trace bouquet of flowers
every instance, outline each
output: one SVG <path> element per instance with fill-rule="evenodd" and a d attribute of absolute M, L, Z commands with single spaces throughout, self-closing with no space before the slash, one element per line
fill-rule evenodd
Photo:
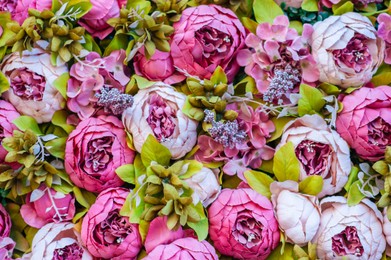
<path fill-rule="evenodd" d="M 391 259 L 391 7 L 389 1 L 384 0 L 1 0 L 0 8 L 0 259 L 143 259 L 147 260 L 196 259 L 293 259 L 304 260 L 327 259 Z"/>

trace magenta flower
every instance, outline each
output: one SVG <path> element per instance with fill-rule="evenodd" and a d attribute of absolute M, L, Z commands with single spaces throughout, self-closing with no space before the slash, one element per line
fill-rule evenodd
<path fill-rule="evenodd" d="M 28 9 L 35 9 L 39 11 L 44 11 L 42 10 L 46 9 L 50 10 L 52 6 L 52 1 L 50 0 L 2 0 L 0 3 L 0 11 L 9 12 L 11 13 L 12 19 L 16 21 L 21 25 L 28 16 Z"/>
<path fill-rule="evenodd" d="M 6 137 L 10 137 L 13 135 L 13 131 L 17 129 L 17 128 L 12 122 L 12 121 L 20 116 L 20 115 L 16 110 L 12 104 L 3 100 L 0 100 L 0 163 L 4 163 L 5 156 L 6 156 L 8 152 L 2 147 L 1 143 L 2 139 Z"/>
<path fill-rule="evenodd" d="M 257 26 L 257 35 L 249 34 L 246 39 L 246 44 L 249 49 L 245 49 L 240 51 L 237 58 L 239 65 L 245 66 L 245 72 L 255 79 L 258 91 L 262 94 L 264 101 L 276 104 L 283 104 L 290 103 L 289 99 L 290 93 L 298 93 L 300 83 L 312 84 L 318 80 L 319 76 L 319 72 L 316 68 L 316 62 L 310 53 L 309 40 L 313 31 L 312 27 L 308 24 L 304 24 L 303 35 L 299 36 L 296 30 L 289 28 L 289 21 L 287 16 L 277 16 L 272 24 L 264 23 Z"/>
<path fill-rule="evenodd" d="M 377 17 L 378 24 L 379 22 L 378 31 L 378 36 L 384 40 L 386 44 L 385 55 L 384 62 L 388 64 L 391 64 L 391 17 L 389 14 L 383 13 Z"/>
<path fill-rule="evenodd" d="M 0 237 L 7 237 L 10 235 L 11 229 L 12 224 L 10 216 L 6 209 L 0 204 Z"/>

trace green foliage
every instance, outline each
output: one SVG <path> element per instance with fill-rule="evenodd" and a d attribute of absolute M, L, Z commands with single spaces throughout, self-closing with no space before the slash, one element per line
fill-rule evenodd
<path fill-rule="evenodd" d="M 292 142 L 288 142 L 277 150 L 274 156 L 273 171 L 278 181 L 282 182 L 286 180 L 290 180 L 297 181 L 299 180 L 300 170 L 300 163 L 295 154 L 294 146 Z"/>
<path fill-rule="evenodd" d="M 273 0 L 254 0 L 253 7 L 254 14 L 255 18 L 258 23 L 268 22 L 269 23 L 273 23 L 273 21 L 277 16 L 282 15 L 284 14 L 282 10 L 278 4 Z"/>
<path fill-rule="evenodd" d="M 298 110 L 299 116 L 303 116 L 307 114 L 311 115 L 312 114 L 320 113 L 321 110 L 325 104 L 326 103 L 321 92 L 318 89 L 305 84 L 301 84 L 299 94 L 300 92 L 301 98 L 299 99 L 298 106 Z"/>
<path fill-rule="evenodd" d="M 315 175 L 313 176 L 309 176 L 299 183 L 299 191 L 303 193 L 315 196 L 321 192 L 323 187 L 323 178 L 324 177 Z"/>
<path fill-rule="evenodd" d="M 267 197 L 270 198 L 271 196 L 270 188 L 270 184 L 274 181 L 271 177 L 264 173 L 251 170 L 249 170 L 243 173 L 247 181 L 249 186 L 254 190 L 262 195 Z"/>

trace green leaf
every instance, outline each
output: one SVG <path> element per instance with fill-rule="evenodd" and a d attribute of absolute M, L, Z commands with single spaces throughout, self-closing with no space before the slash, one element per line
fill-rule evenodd
<path fill-rule="evenodd" d="M 91 9 L 93 5 L 90 2 L 90 0 L 71 0 L 68 5 L 66 9 L 65 8 L 65 13 L 67 13 L 72 7 L 74 11 L 78 10 L 82 12 L 80 12 L 74 13 L 77 15 L 73 16 L 77 19 L 81 18 L 83 16 Z"/>
<path fill-rule="evenodd" d="M 182 112 L 187 116 L 192 119 L 199 121 L 201 121 L 204 117 L 204 113 L 202 109 L 193 107 L 190 103 L 189 100 L 189 96 L 187 96 L 184 106 L 182 108 Z"/>
<path fill-rule="evenodd" d="M 349 191 L 350 188 L 353 182 L 356 182 L 354 181 L 358 180 L 358 172 L 360 171 L 358 167 L 354 166 L 353 166 L 349 174 L 348 180 L 344 187 L 345 191 Z"/>
<path fill-rule="evenodd" d="M 270 184 L 274 181 L 271 177 L 264 173 L 251 170 L 249 170 L 244 172 L 244 175 L 250 187 L 257 192 L 269 198 L 271 197 L 270 186 Z"/>
<path fill-rule="evenodd" d="M 224 71 L 221 66 L 218 66 L 215 70 L 210 79 L 213 83 L 217 85 L 218 84 L 222 83 L 226 84 L 228 82 L 227 77 Z"/>
<path fill-rule="evenodd" d="M 390 171 L 390 167 L 389 164 L 388 164 L 384 161 L 378 161 L 374 163 L 372 167 L 375 171 L 383 175 L 387 175 Z"/>
<path fill-rule="evenodd" d="M 273 117 L 271 119 L 275 126 L 275 130 L 267 141 L 268 142 L 274 141 L 280 137 L 281 137 L 283 130 L 286 124 L 290 122 L 295 118 L 291 117 L 283 117 L 279 118 Z"/>
<path fill-rule="evenodd" d="M 322 109 L 325 104 L 325 101 L 322 94 L 318 89 L 305 84 L 301 84 L 300 87 L 300 92 L 301 97 L 298 102 L 298 110 L 299 116 L 303 116 L 307 114 L 314 114 L 318 113 Z"/>
<path fill-rule="evenodd" d="M 145 167 L 148 167 L 151 163 L 153 161 L 157 162 L 159 164 L 164 166 L 168 166 L 171 158 L 171 154 L 168 148 L 161 144 L 156 140 L 154 136 L 150 135 L 149 135 L 146 140 L 142 147 L 141 154 L 141 159 Z"/>
<path fill-rule="evenodd" d="M 391 83 L 391 72 L 384 72 L 380 74 L 378 74 L 372 77 L 371 82 L 376 86 L 387 85 Z"/>
<path fill-rule="evenodd" d="M 74 126 L 67 124 L 67 120 L 68 114 L 65 110 L 59 110 L 55 112 L 52 118 L 52 124 L 53 124 L 62 128 L 68 134 L 72 132 L 75 128 Z"/>
<path fill-rule="evenodd" d="M 251 33 L 256 34 L 256 30 L 258 25 L 258 23 L 257 23 L 251 19 L 247 17 L 243 17 L 242 16 L 241 21 L 244 27 L 248 29 Z"/>
<path fill-rule="evenodd" d="M 309 12 L 315 12 L 319 11 L 318 5 L 318 1 L 316 0 L 304 0 L 301 6 L 302 9 Z"/>
<path fill-rule="evenodd" d="M 353 12 L 354 8 L 354 4 L 350 1 L 346 1 L 348 2 L 342 2 L 338 4 L 333 5 L 332 8 L 334 15 L 340 15 L 345 14 L 343 13 Z"/>
<path fill-rule="evenodd" d="M 86 42 L 83 44 L 82 44 L 85 49 L 89 51 L 98 53 L 101 57 L 102 55 L 102 54 L 101 50 L 99 46 L 96 42 L 92 36 L 86 33 L 85 35 L 84 33 L 84 38 Z"/>
<path fill-rule="evenodd" d="M 67 85 L 68 81 L 70 78 L 70 76 L 68 72 L 64 73 L 56 79 L 54 80 L 53 85 L 60 93 L 64 98 L 65 99 L 67 99 Z"/>
<path fill-rule="evenodd" d="M 20 116 L 12 121 L 14 125 L 16 125 L 21 131 L 25 131 L 28 129 L 32 131 L 34 133 L 38 135 L 42 135 L 42 133 L 38 125 L 38 124 L 34 118 L 27 116 Z"/>
<path fill-rule="evenodd" d="M 361 200 L 365 198 L 365 197 L 360 190 L 360 182 L 361 181 L 357 180 L 351 186 L 348 192 L 347 201 L 348 205 L 351 206 L 357 205 Z"/>
<path fill-rule="evenodd" d="M 115 171 L 119 178 L 123 181 L 127 183 L 135 184 L 135 169 L 133 164 L 126 164 L 117 168 Z"/>
<path fill-rule="evenodd" d="M 315 196 L 322 191 L 323 185 L 323 180 L 322 176 L 315 175 L 313 176 L 309 176 L 299 183 L 299 191 L 303 193 Z"/>
<path fill-rule="evenodd" d="M 290 21 L 290 23 L 289 27 L 294 29 L 299 33 L 297 34 L 302 34 L 303 30 L 303 24 L 299 21 Z"/>
<path fill-rule="evenodd" d="M 191 177 L 195 174 L 201 171 L 204 166 L 203 165 L 203 164 L 195 160 L 184 160 L 186 161 L 182 161 L 186 164 L 184 165 L 187 169 L 186 172 L 185 172 L 179 176 L 182 179 L 187 179 Z"/>
<path fill-rule="evenodd" d="M 286 180 L 290 180 L 297 181 L 299 180 L 300 170 L 300 164 L 295 154 L 295 150 L 294 146 L 292 142 L 289 142 L 284 145 L 275 153 L 274 158 L 273 167 L 273 171 L 278 181 L 282 182 Z"/>
<path fill-rule="evenodd" d="M 139 227 L 139 232 L 143 242 L 145 241 L 149 228 L 150 224 L 151 223 L 144 220 L 140 220 Z"/>
<path fill-rule="evenodd" d="M 11 229 L 10 237 L 16 242 L 15 249 L 19 250 L 23 252 L 24 252 L 28 251 L 29 247 L 30 247 L 28 242 L 26 238 L 23 236 L 21 232 Z"/>
<path fill-rule="evenodd" d="M 139 76 L 135 74 L 135 75 L 131 76 L 136 80 L 137 85 L 139 89 L 143 89 L 153 86 L 153 85 L 157 83 L 156 82 L 150 81 L 146 79 L 143 77 Z"/>
<path fill-rule="evenodd" d="M 331 95 L 338 95 L 341 91 L 338 87 L 329 83 L 324 82 L 322 83 L 317 87 L 323 90 L 326 94 Z"/>
<path fill-rule="evenodd" d="M 132 223 L 140 223 L 141 217 L 144 211 L 145 207 L 145 203 L 143 198 L 145 197 L 145 192 L 146 186 L 144 186 L 137 189 L 134 189 L 132 193 L 131 193 L 134 197 L 130 202 L 130 210 L 129 221 Z"/>
<path fill-rule="evenodd" d="M 75 186 L 74 185 L 73 190 L 74 194 L 77 202 L 84 207 L 84 208 L 89 209 L 92 204 L 93 203 L 90 203 L 84 195 L 82 191 L 79 187 Z"/>
<path fill-rule="evenodd" d="M 6 76 L 1 72 L 0 73 L 0 95 L 6 91 L 10 88 L 10 84 Z"/>
<path fill-rule="evenodd" d="M 199 241 L 202 241 L 206 239 L 208 235 L 208 230 L 209 226 L 208 219 L 205 215 L 204 208 L 201 202 L 199 202 L 194 208 L 200 216 L 201 220 L 195 223 L 193 222 L 187 222 L 187 225 L 195 231 L 197 235 Z"/>
<path fill-rule="evenodd" d="M 55 157 L 62 159 L 64 159 L 65 155 L 65 149 L 67 137 L 60 137 L 62 138 L 57 138 L 49 141 L 45 143 L 45 146 L 49 152 L 49 153 Z"/>
<path fill-rule="evenodd" d="M 275 259 L 282 260 L 292 260 L 296 259 L 293 257 L 293 245 L 289 244 L 286 244 L 283 252 L 281 253 L 282 248 L 282 244 L 281 244 L 275 249 L 274 249 L 268 257 L 267 260 L 277 260 Z"/>
<path fill-rule="evenodd" d="M 269 23 L 273 23 L 273 21 L 276 17 L 280 15 L 284 15 L 283 11 L 277 3 L 273 0 L 254 0 L 253 6 L 254 14 L 255 18 L 258 23 L 268 22 Z"/>
<path fill-rule="evenodd" d="M 116 34 L 113 38 L 109 44 L 106 48 L 104 52 L 104 56 L 108 56 L 113 51 L 123 49 L 125 50 L 127 48 L 129 40 L 128 36 L 124 34 Z"/>

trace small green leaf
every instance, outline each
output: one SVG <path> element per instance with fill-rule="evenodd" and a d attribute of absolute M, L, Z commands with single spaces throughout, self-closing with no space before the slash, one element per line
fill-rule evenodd
<path fill-rule="evenodd" d="M 116 173 L 121 180 L 127 183 L 134 184 L 135 184 L 135 169 L 133 164 L 127 164 L 119 167 L 115 170 Z"/>
<path fill-rule="evenodd" d="M 143 89 L 153 86 L 153 85 L 157 83 L 156 82 L 150 81 L 142 77 L 137 75 L 133 75 L 132 77 L 136 80 L 137 85 L 139 89 Z"/>
<path fill-rule="evenodd" d="M 113 38 L 109 44 L 106 48 L 104 52 L 104 56 L 108 56 L 113 51 L 123 49 L 125 50 L 127 47 L 129 40 L 128 36 L 124 34 L 116 34 Z"/>
<path fill-rule="evenodd" d="M 241 19 L 242 23 L 244 26 L 244 27 L 248 29 L 251 33 L 256 34 L 256 30 L 258 25 L 258 23 L 257 23 L 251 19 L 247 17 L 242 17 Z"/>
<path fill-rule="evenodd" d="M 145 167 L 147 167 L 152 163 L 150 162 L 154 161 L 164 166 L 168 166 L 171 158 L 171 154 L 168 148 L 161 144 L 151 135 L 149 135 L 146 140 L 142 147 L 141 154 L 141 159 Z"/>
<path fill-rule="evenodd" d="M 273 117 L 271 119 L 275 126 L 275 130 L 267 141 L 268 142 L 274 141 L 280 137 L 281 137 L 285 125 L 293 120 L 293 117 L 280 117 L 282 118 Z"/>
<path fill-rule="evenodd" d="M 227 81 L 227 77 L 224 71 L 221 66 L 218 66 L 215 70 L 210 79 L 214 84 L 218 84 L 222 83 L 226 84 L 228 80 Z"/>
<path fill-rule="evenodd" d="M 296 259 L 293 257 L 293 245 L 289 244 L 286 244 L 284 249 L 282 252 L 282 247 L 284 246 L 280 243 L 278 247 L 272 251 L 270 255 L 268 256 L 267 260 L 276 260 L 274 259 L 283 260 L 292 260 Z"/>
<path fill-rule="evenodd" d="M 349 174 L 348 180 L 344 187 L 345 191 L 349 191 L 350 188 L 353 182 L 356 182 L 354 181 L 358 180 L 358 172 L 360 171 L 358 167 L 354 166 L 353 166 Z"/>
<path fill-rule="evenodd" d="M 271 194 L 270 189 L 270 184 L 274 181 L 271 177 L 264 173 L 251 170 L 249 170 L 244 172 L 244 175 L 250 187 L 257 192 L 269 198 L 270 198 Z"/>
<path fill-rule="evenodd" d="M 1 72 L 0 73 L 0 95 L 6 91 L 10 88 L 10 84 L 6 76 Z"/>
<path fill-rule="evenodd" d="M 25 131 L 28 129 L 32 131 L 34 133 L 38 135 L 42 135 L 42 133 L 38 125 L 38 124 L 34 118 L 27 116 L 20 116 L 12 121 L 14 125 L 16 125 L 21 131 Z"/>
<path fill-rule="evenodd" d="M 311 12 L 315 12 L 319 11 L 318 5 L 318 1 L 316 0 L 304 0 L 302 3 L 301 8 L 306 11 Z"/>
<path fill-rule="evenodd" d="M 101 50 L 99 46 L 91 35 L 87 34 L 84 34 L 85 43 L 83 45 L 84 48 L 89 51 L 98 53 L 101 57 L 102 55 L 102 54 Z"/>
<path fill-rule="evenodd" d="M 300 164 L 295 154 L 295 150 L 294 146 L 292 142 L 289 142 L 284 145 L 275 153 L 273 165 L 273 171 L 278 181 L 282 182 L 286 180 L 290 180 L 297 181 L 299 180 L 300 170 Z"/>
<path fill-rule="evenodd" d="M 56 79 L 54 80 L 53 85 L 60 93 L 64 98 L 65 99 L 67 99 L 67 85 L 68 81 L 70 78 L 70 76 L 68 72 L 64 73 Z"/>
<path fill-rule="evenodd" d="M 348 205 L 351 206 L 357 205 L 361 200 L 365 198 L 365 197 L 360 190 L 360 182 L 361 181 L 357 180 L 351 186 L 348 192 L 347 201 Z"/>
<path fill-rule="evenodd" d="M 340 93 L 341 91 L 338 87 L 329 83 L 324 82 L 322 83 L 318 86 L 318 87 L 323 90 L 326 94 L 331 95 L 336 95 Z"/>
<path fill-rule="evenodd" d="M 60 137 L 62 138 L 57 138 L 49 141 L 45 143 L 45 146 L 49 152 L 49 153 L 55 157 L 62 159 L 64 159 L 65 155 L 65 149 L 67 137 Z"/>
<path fill-rule="evenodd" d="M 322 176 L 315 175 L 313 176 L 309 176 L 299 183 L 299 191 L 303 193 L 315 196 L 322 191 L 323 185 L 323 180 Z"/>
<path fill-rule="evenodd" d="M 72 7 L 73 12 L 70 13 L 75 13 L 75 18 L 78 19 L 85 15 L 93 6 L 90 2 L 89 0 L 71 0 L 68 5 L 66 9 L 65 8 L 65 13 L 69 12 L 71 9 Z M 77 11 L 79 12 L 74 12 Z"/>
<path fill-rule="evenodd" d="M 322 94 L 318 89 L 305 84 L 301 84 L 300 87 L 300 92 L 301 97 L 298 102 L 298 110 L 299 116 L 303 116 L 307 114 L 314 114 L 318 113 L 322 109 L 325 104 L 325 101 Z"/>
<path fill-rule="evenodd" d="M 84 196 L 82 192 L 79 187 L 75 186 L 74 185 L 73 190 L 74 194 L 77 202 L 84 207 L 84 208 L 89 209 L 91 205 L 88 201 Z"/>
<path fill-rule="evenodd" d="M 374 163 L 372 167 L 375 171 L 383 175 L 387 175 L 390 171 L 390 167 L 389 164 L 388 164 L 384 161 L 378 161 Z"/>
<path fill-rule="evenodd" d="M 348 1 L 344 3 L 342 2 L 338 4 L 333 5 L 332 8 L 334 15 L 341 15 L 345 13 L 352 12 L 353 12 L 354 8 L 354 4 L 350 1 Z"/>
<path fill-rule="evenodd" d="M 302 34 L 303 30 L 303 26 L 302 22 L 298 21 L 290 21 L 290 23 L 289 27 L 294 29 L 299 33 L 297 34 Z"/>
<path fill-rule="evenodd" d="M 28 251 L 29 247 L 30 247 L 28 242 L 26 238 L 23 236 L 21 232 L 12 229 L 10 235 L 11 238 L 16 242 L 15 249 L 19 250 L 23 252 L 24 252 Z"/>
<path fill-rule="evenodd" d="M 277 3 L 273 0 L 254 0 L 253 6 L 254 14 L 255 18 L 258 23 L 268 22 L 269 23 L 273 23 L 273 21 L 276 17 L 280 15 L 284 15 L 283 11 Z"/>
<path fill-rule="evenodd" d="M 205 215 L 204 208 L 201 202 L 199 202 L 194 208 L 197 212 L 201 219 L 200 221 L 193 223 L 195 222 L 187 222 L 187 225 L 195 231 L 197 235 L 199 241 L 202 241 L 206 239 L 208 235 L 208 230 L 209 226 L 208 219 Z"/>
<path fill-rule="evenodd" d="M 68 134 L 72 132 L 75 128 L 74 126 L 67 124 L 67 120 L 68 114 L 65 110 L 59 110 L 55 112 L 52 118 L 52 124 L 53 124 L 62 128 Z"/>
<path fill-rule="evenodd" d="M 387 85 L 391 83 L 391 72 L 383 72 L 385 73 L 378 74 L 372 77 L 371 82 L 376 86 Z"/>

